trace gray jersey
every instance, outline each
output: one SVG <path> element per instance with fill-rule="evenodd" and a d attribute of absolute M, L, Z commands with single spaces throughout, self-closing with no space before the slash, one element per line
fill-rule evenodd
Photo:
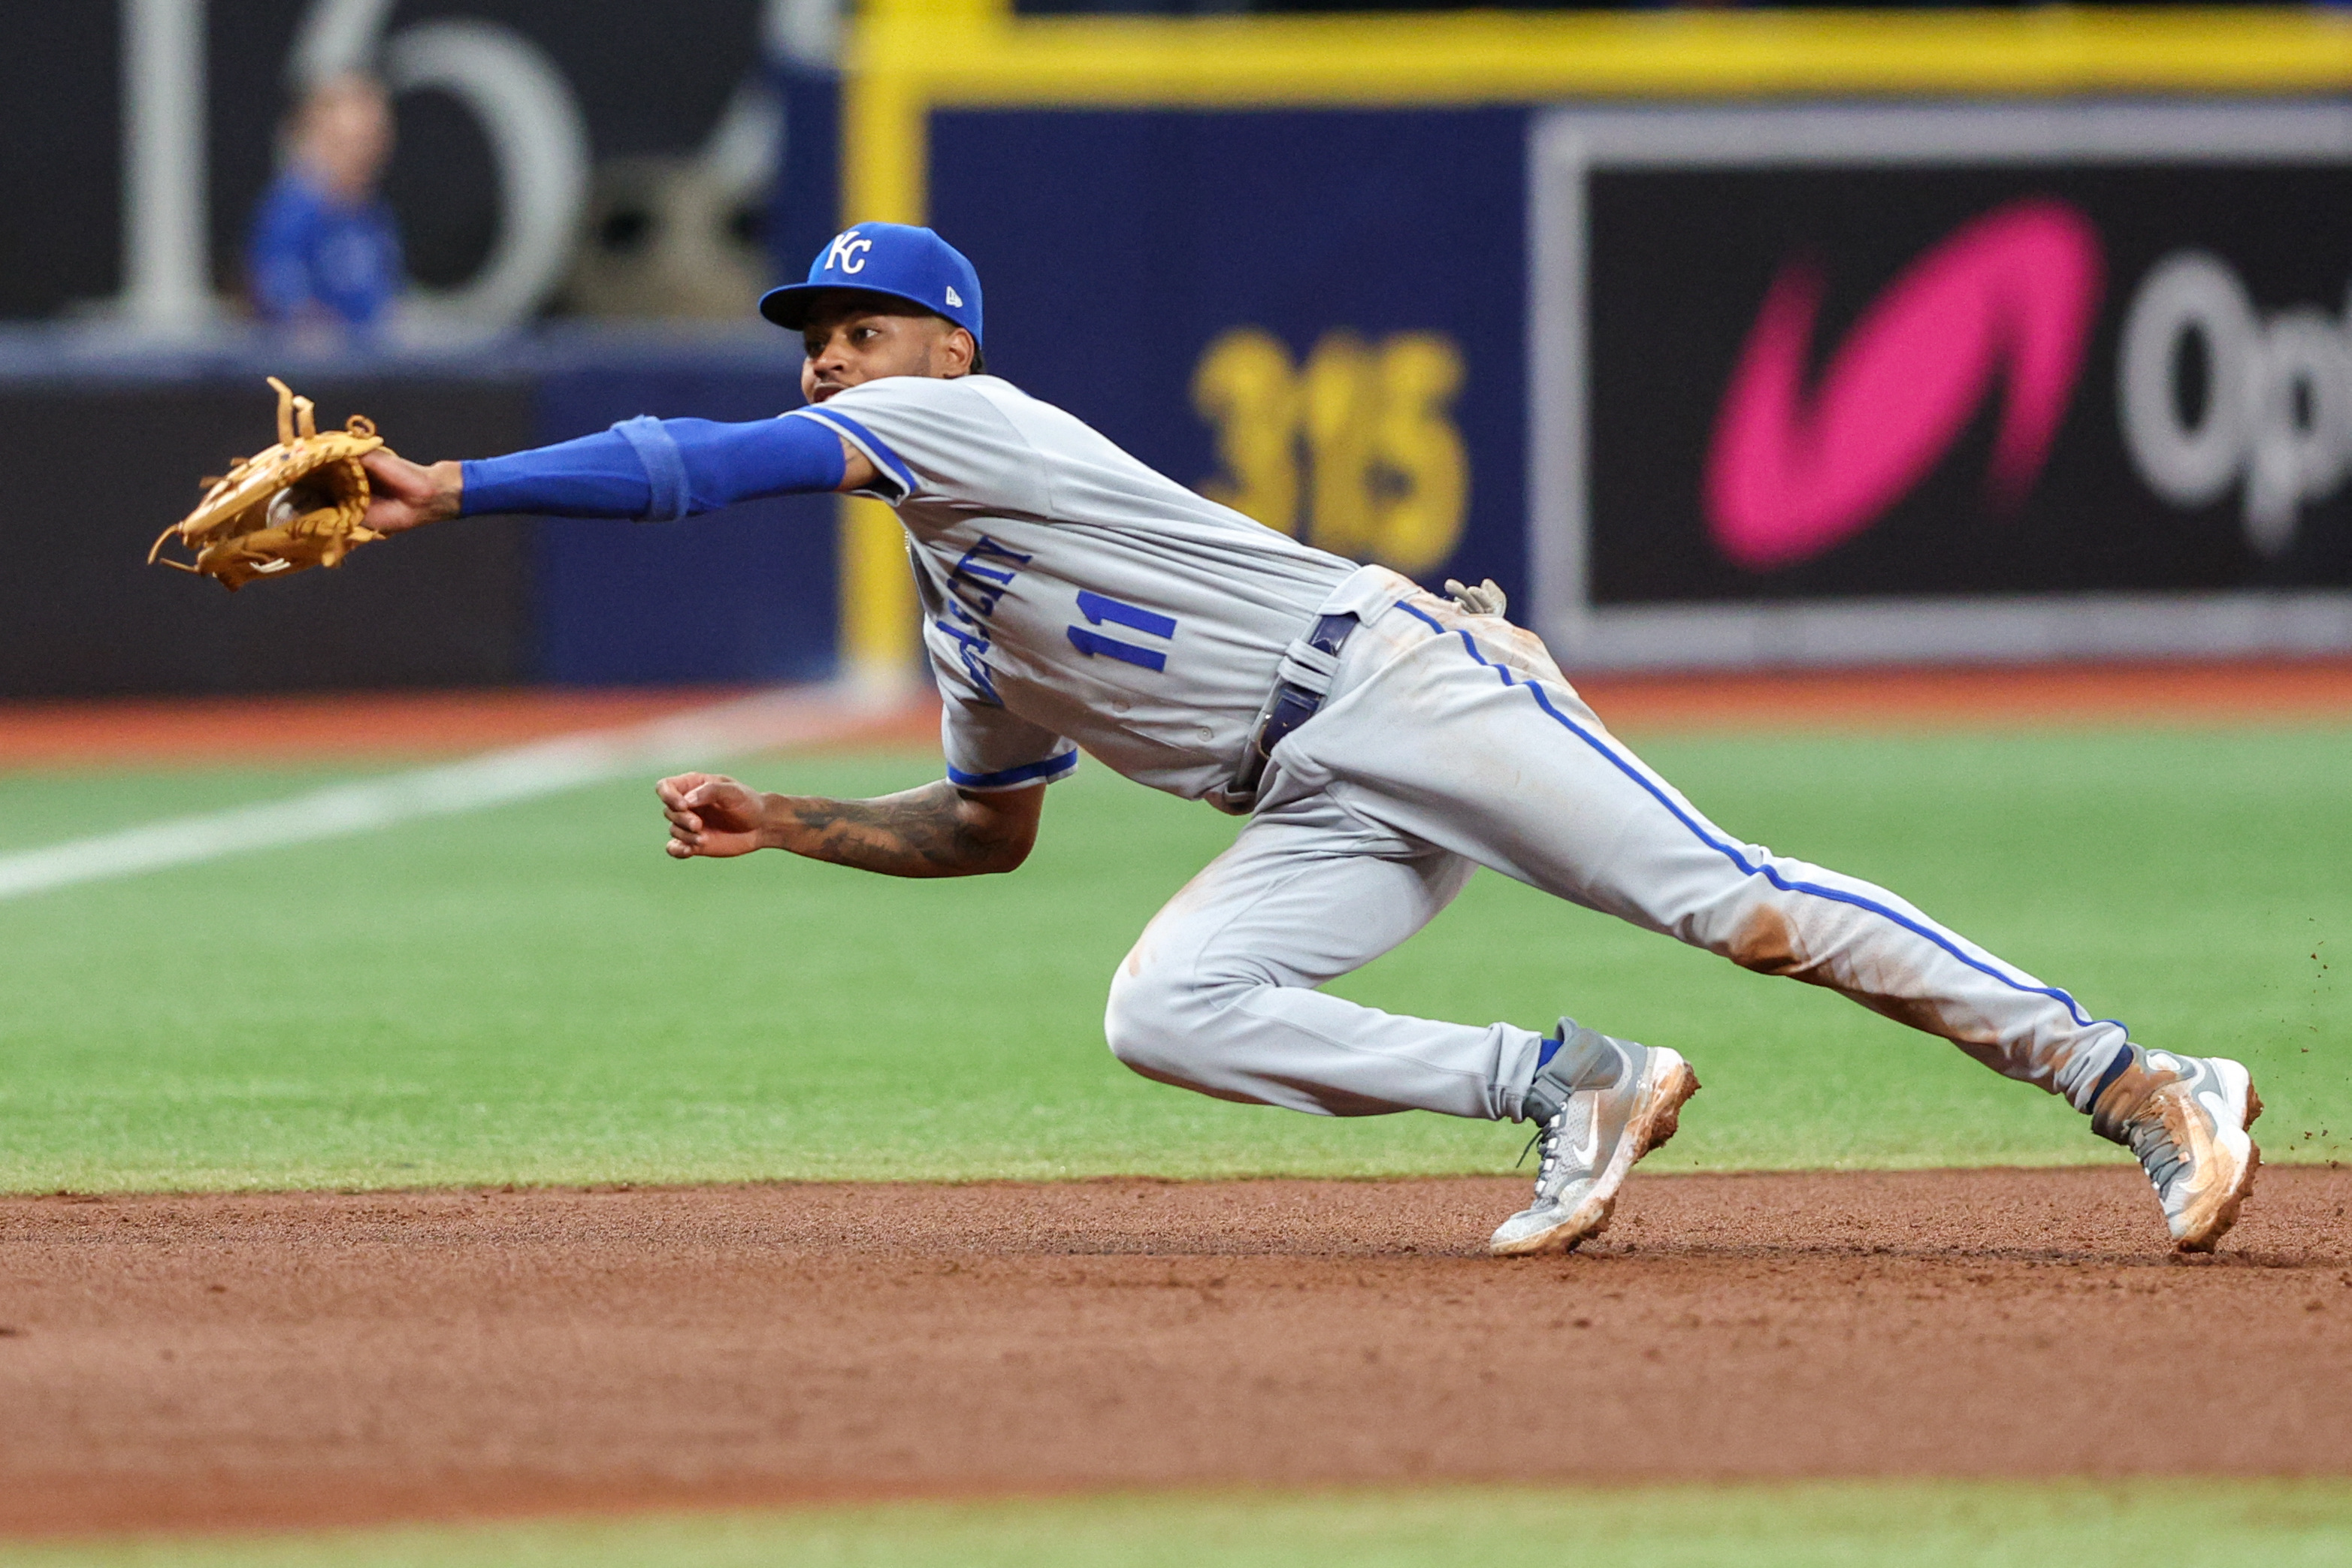
<path fill-rule="evenodd" d="M 992 376 L 951 380 L 896 376 L 861 384 L 789 415 L 825 424 L 866 455 L 882 476 L 869 493 L 892 504 L 906 528 L 925 618 L 925 643 L 944 698 L 943 742 L 950 779 L 968 789 L 1012 789 L 1068 774 L 1080 746 L 1125 776 L 1185 798 L 1201 799 L 1230 780 L 1287 645 L 1328 609 L 1377 610 L 1396 594 L 1392 573 L 1363 574 L 1366 605 L 1335 603 L 1357 565 L 1303 545 L 1156 473 L 1077 419 Z"/>

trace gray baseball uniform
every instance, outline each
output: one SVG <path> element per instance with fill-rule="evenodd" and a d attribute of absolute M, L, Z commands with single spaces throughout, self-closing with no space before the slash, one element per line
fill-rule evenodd
<path fill-rule="evenodd" d="M 968 789 L 1006 789 L 1068 776 L 1081 748 L 1138 782 L 1235 809 L 1225 790 L 1277 675 L 1328 691 L 1321 710 L 1278 745 L 1244 832 L 1154 919 L 1114 977 L 1106 1024 L 1111 1049 L 1139 1073 L 1225 1098 L 1338 1115 L 1417 1109 L 1517 1120 L 1542 1037 L 1507 1022 L 1475 1027 L 1390 1015 L 1316 990 L 1397 945 L 1444 908 L 1479 865 L 1769 972 L 1835 988 L 1878 1011 L 1952 1040 L 1995 1070 L 2087 1104 L 2126 1038 L 2120 1023 L 2090 1019 L 2069 996 L 1997 959 L 1882 889 L 1729 838 L 1607 732 L 1534 636 L 1495 616 L 1472 615 L 1393 573 L 1313 550 L 1157 474 L 1078 420 L 992 377 L 870 381 L 790 415 L 829 426 L 870 458 L 907 531 L 940 688 L 949 778 Z M 1334 661 L 1301 640 L 1318 617 L 1346 612 L 1360 622 Z"/>

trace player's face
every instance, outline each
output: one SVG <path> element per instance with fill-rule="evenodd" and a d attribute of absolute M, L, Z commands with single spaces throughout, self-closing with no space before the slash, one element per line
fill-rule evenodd
<path fill-rule="evenodd" d="M 806 357 L 801 375 L 803 396 L 816 403 L 848 387 L 889 376 L 903 375 L 950 378 L 968 372 L 971 357 L 970 334 L 941 318 L 907 307 L 895 308 L 854 298 L 823 301 L 812 309 L 803 331 Z"/>

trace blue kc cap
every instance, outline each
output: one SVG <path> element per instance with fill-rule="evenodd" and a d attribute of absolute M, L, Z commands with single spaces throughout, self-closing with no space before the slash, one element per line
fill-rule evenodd
<path fill-rule="evenodd" d="M 815 297 L 824 290 L 847 288 L 874 292 L 907 300 L 941 316 L 970 331 L 977 344 L 982 340 L 982 294 L 976 272 L 969 260 L 929 228 L 886 223 L 855 225 L 835 236 L 812 264 L 805 282 L 774 288 L 760 299 L 761 314 L 777 325 L 795 331 L 802 328 Z"/>

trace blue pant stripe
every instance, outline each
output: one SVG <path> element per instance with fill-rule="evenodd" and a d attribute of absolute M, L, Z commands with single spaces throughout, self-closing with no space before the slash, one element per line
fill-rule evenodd
<path fill-rule="evenodd" d="M 2057 988 L 2027 985 L 1999 968 L 1962 951 L 1947 935 L 1875 902 L 1854 894 L 1785 878 L 1772 865 L 1753 863 L 1737 846 L 1717 839 L 1633 764 L 1555 707 L 1535 682 L 1514 682 L 1507 670 L 1483 656 L 1468 632 L 1456 629 L 1455 632 L 1475 663 L 1496 670 L 1506 685 L 1528 690 L 1544 713 L 1609 761 L 1664 807 L 1699 841 L 1724 856 L 1746 876 L 1761 876 L 1778 889 L 1818 897 L 1871 912 L 1934 944 L 1959 962 L 2020 992 L 2042 996 L 2063 1004 L 2075 1024 L 2086 1028 L 2101 1022 L 2125 1028 L 2118 1019 L 2091 1019 L 2070 994 Z M 1443 636 L 1447 630 L 1433 618 L 1411 604 L 1400 603 L 1400 607 Z"/>

